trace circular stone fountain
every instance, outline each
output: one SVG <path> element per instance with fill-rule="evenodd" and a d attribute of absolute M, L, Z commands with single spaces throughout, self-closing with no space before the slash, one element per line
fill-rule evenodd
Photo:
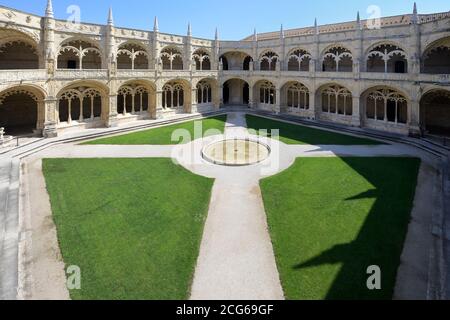
<path fill-rule="evenodd" d="M 269 146 L 259 141 L 248 139 L 225 139 L 227 140 L 217 141 L 208 145 L 203 149 L 202 154 L 203 158 L 207 161 L 217 165 L 230 166 L 245 166 L 255 164 L 266 160 L 269 156 L 271 151 Z"/>

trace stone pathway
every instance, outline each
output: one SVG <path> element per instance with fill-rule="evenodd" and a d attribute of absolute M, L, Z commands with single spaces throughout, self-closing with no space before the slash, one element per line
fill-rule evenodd
<path fill-rule="evenodd" d="M 19 232 L 19 191 L 20 169 L 20 162 L 17 160 L 5 159 L 0 161 L 0 300 L 7 300 L 16 299 L 17 294 L 18 272 L 18 254 Z"/>
<path fill-rule="evenodd" d="M 192 289 L 191 300 L 280 300 L 284 298 L 283 292 L 280 282 L 266 219 L 259 183 L 259 177 L 255 174 L 232 174 L 240 171 L 239 168 L 230 168 L 222 167 L 222 170 L 230 173 L 225 177 L 218 177 L 214 184 L 208 217 L 206 223 Z M 248 136 L 244 114 L 236 113 L 228 117 L 225 134 L 227 138 Z"/>

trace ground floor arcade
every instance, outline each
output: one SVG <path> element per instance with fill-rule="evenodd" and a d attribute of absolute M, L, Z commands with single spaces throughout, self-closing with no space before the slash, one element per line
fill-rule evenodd
<path fill-rule="evenodd" d="M 146 80 L 130 80 L 109 84 L 96 81 L 79 81 L 62 85 L 58 90 L 51 94 L 39 86 L 19 85 L 8 88 L 0 92 L 0 127 L 4 128 L 5 134 L 14 136 L 29 135 L 39 135 L 50 136 L 70 131 L 101 127 L 110 127 L 138 120 L 170 117 L 185 113 L 202 113 L 216 110 L 221 107 L 234 106 L 247 106 L 253 109 L 348 125 L 401 134 L 426 134 L 442 136 L 450 136 L 450 91 L 444 88 L 433 88 L 426 90 L 419 96 L 414 97 L 406 90 L 386 85 L 371 86 L 360 92 L 346 85 L 332 82 L 314 86 L 293 79 L 280 83 L 266 79 L 250 81 L 239 78 L 231 78 L 220 82 L 212 78 L 205 78 L 194 81 L 183 79 L 174 79 L 157 83 Z"/>

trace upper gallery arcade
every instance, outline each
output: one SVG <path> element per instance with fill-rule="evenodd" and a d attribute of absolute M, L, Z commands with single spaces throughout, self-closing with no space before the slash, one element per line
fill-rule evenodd
<path fill-rule="evenodd" d="M 52 1 L 48 0 L 44 17 L 0 6 L 0 125 L 10 135 L 33 134 L 50 137 L 70 131 L 94 127 L 114 126 L 133 121 L 173 116 L 180 113 L 202 113 L 234 105 L 318 120 L 402 134 L 450 135 L 450 12 L 420 15 L 415 5 L 411 14 L 382 18 L 380 28 L 372 28 L 370 21 L 361 20 L 358 13 L 355 21 L 321 26 L 316 23 L 311 27 L 259 34 L 255 33 L 240 41 L 221 41 L 217 31 L 214 39 L 201 39 L 193 36 L 190 23 L 186 36 L 161 33 L 156 17 L 152 31 L 115 27 L 111 9 L 105 25 L 81 23 L 77 24 L 54 18 Z"/>

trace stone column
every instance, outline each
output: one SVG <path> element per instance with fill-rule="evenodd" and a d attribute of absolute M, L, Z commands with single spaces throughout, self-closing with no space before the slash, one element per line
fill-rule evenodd
<path fill-rule="evenodd" d="M 218 104 L 217 109 L 219 109 L 224 106 L 223 95 L 223 85 L 221 85 L 219 86 L 218 99 Z"/>
<path fill-rule="evenodd" d="M 274 112 L 277 114 L 279 114 L 281 110 L 281 88 L 278 88 L 277 86 L 276 91 L 275 101 Z"/>
<path fill-rule="evenodd" d="M 102 102 L 106 104 L 106 107 L 102 106 L 102 113 L 106 111 L 105 123 L 107 127 L 115 127 L 118 125 L 117 112 L 117 94 L 113 94 L 108 96 L 104 99 L 102 99 Z"/>
<path fill-rule="evenodd" d="M 309 117 L 314 120 L 315 120 L 316 116 L 315 95 L 315 93 L 313 92 L 309 92 L 309 112 L 310 116 Z"/>
<path fill-rule="evenodd" d="M 45 138 L 49 138 L 56 137 L 57 135 L 58 112 L 57 111 L 58 99 L 54 98 L 48 98 L 43 101 L 44 113 L 44 118 L 45 118 L 43 130 L 43 135 Z"/>
<path fill-rule="evenodd" d="M 254 90 L 253 86 L 249 84 L 249 107 L 252 109 L 256 109 L 257 107 L 257 105 L 254 100 Z"/>
<path fill-rule="evenodd" d="M 422 50 L 421 45 L 421 33 L 419 21 L 419 17 L 417 13 L 417 9 L 415 6 L 413 15 L 411 19 L 410 29 L 409 46 L 409 50 L 411 55 L 409 59 L 408 72 L 412 79 L 418 79 L 420 72 L 421 50 Z"/>
<path fill-rule="evenodd" d="M 40 61 L 40 68 L 45 68 L 47 71 L 49 76 L 53 76 L 56 68 L 56 62 L 57 56 L 55 53 L 55 34 L 56 22 L 53 15 L 53 11 L 52 6 L 47 7 L 46 14 L 43 20 L 44 30 L 43 49 L 43 60 L 39 59 Z"/>
<path fill-rule="evenodd" d="M 352 96 L 352 126 L 361 127 L 361 122 L 360 103 L 360 96 Z"/>
<path fill-rule="evenodd" d="M 163 117 L 163 90 L 157 90 L 156 93 L 156 105 L 155 112 L 156 110 L 155 119 L 162 119 Z"/>
<path fill-rule="evenodd" d="M 188 113 L 197 113 L 198 111 L 197 91 L 196 89 L 197 88 L 192 88 L 191 91 L 191 105 L 190 110 L 187 110 Z"/>
<path fill-rule="evenodd" d="M 421 135 L 420 122 L 420 102 L 421 101 L 416 98 L 410 102 L 410 105 L 408 109 L 409 127 L 409 134 L 412 136 L 419 136 Z"/>

